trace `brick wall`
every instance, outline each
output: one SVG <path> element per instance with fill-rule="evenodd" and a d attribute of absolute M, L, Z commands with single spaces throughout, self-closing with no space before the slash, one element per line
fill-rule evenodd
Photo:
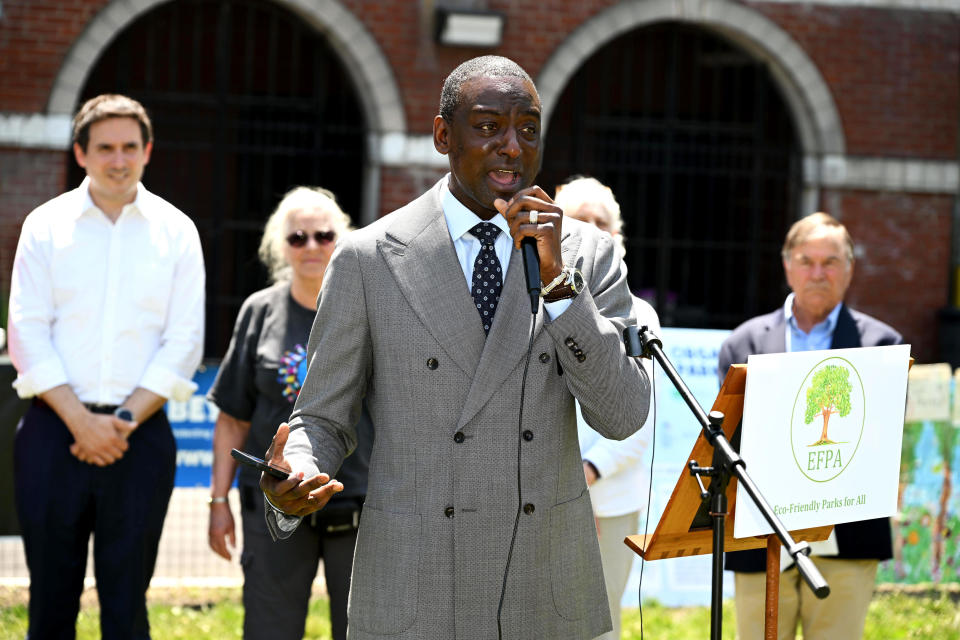
<path fill-rule="evenodd" d="M 960 17 L 943 12 L 760 3 L 750 5 L 782 27 L 805 49 L 824 77 L 839 108 L 850 154 L 956 159 L 958 116 L 960 109 Z M 0 111 L 43 112 L 55 77 L 66 53 L 96 12 L 108 4 L 107 0 L 5 0 L 0 32 Z M 367 27 L 393 65 L 411 133 L 429 133 L 443 78 L 459 61 L 486 51 L 434 46 L 431 15 L 424 15 L 424 4 L 405 0 L 344 0 L 343 4 Z M 593 0 L 542 2 L 531 0 L 490 0 L 488 7 L 506 14 L 504 45 L 496 52 L 517 59 L 535 77 L 551 54 L 575 28 L 615 1 Z"/>
<path fill-rule="evenodd" d="M 838 105 L 850 155 L 956 160 L 960 98 L 960 19 L 955 13 L 757 2 L 748 3 L 790 34 L 817 65 Z M 898 327 L 915 345 L 915 354 L 926 361 L 936 357 L 936 310 L 947 304 L 951 197 L 852 191 L 825 191 L 823 207 L 843 218 L 864 250 L 851 293 L 851 302 Z M 4 0 L 4 14 L 0 22 L 0 112 L 44 113 L 56 75 L 71 46 L 107 0 Z M 395 70 L 410 134 L 429 134 L 443 78 L 459 61 L 487 51 L 442 47 L 433 44 L 432 19 L 424 7 L 432 5 L 408 0 L 342 0 L 374 37 Z M 489 0 L 486 6 L 507 15 L 503 46 L 495 52 L 515 58 L 536 78 L 546 61 L 571 32 L 616 0 Z M 65 189 L 65 152 L 0 149 L 0 290 L 9 282 L 9 266 L 21 219 L 32 207 Z M 394 210 L 429 187 L 441 172 L 437 169 L 386 167 L 382 169 L 380 212 Z"/>
<path fill-rule="evenodd" d="M 384 215 L 406 204 L 426 191 L 434 185 L 437 180 L 445 174 L 445 170 L 413 167 L 407 168 L 397 168 L 384 168 L 381 172 L 381 185 L 380 194 L 381 206 L 380 215 Z"/>
<path fill-rule="evenodd" d="M 63 191 L 66 178 L 66 152 L 0 148 L 0 297 L 0 307 L 4 310 L 10 279 L 10 272 L 22 221 L 31 210 Z"/>
<path fill-rule="evenodd" d="M 952 196 L 860 191 L 829 191 L 823 194 L 822 207 L 839 218 L 848 228 L 859 250 L 855 270 L 847 301 L 855 308 L 877 317 L 896 328 L 913 347 L 912 354 L 922 362 L 937 361 L 937 311 L 948 304 Z"/>
<path fill-rule="evenodd" d="M 84 27 L 100 8 L 108 3 L 104 0 L 5 0 L 3 4 L 4 13 L 0 25 L 0 111 L 31 113 L 45 111 L 53 82 L 66 55 Z"/>
<path fill-rule="evenodd" d="M 956 13 L 861 8 L 750 3 L 754 7 L 787 31 L 809 55 L 827 83 L 839 110 L 849 154 L 956 160 L 960 101 L 960 19 Z"/>

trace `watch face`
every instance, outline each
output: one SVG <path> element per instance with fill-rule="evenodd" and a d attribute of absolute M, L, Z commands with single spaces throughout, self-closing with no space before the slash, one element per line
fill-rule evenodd
<path fill-rule="evenodd" d="M 571 287 L 574 293 L 578 293 L 582 291 L 584 287 L 584 280 L 582 274 L 579 270 L 574 270 L 571 280 Z"/>

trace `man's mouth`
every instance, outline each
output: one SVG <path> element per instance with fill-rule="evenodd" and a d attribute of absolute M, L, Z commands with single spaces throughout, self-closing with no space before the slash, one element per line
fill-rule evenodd
<path fill-rule="evenodd" d="M 511 188 L 518 184 L 520 180 L 520 176 L 519 172 L 505 169 L 495 169 L 488 172 L 490 179 L 498 185 L 504 188 Z"/>

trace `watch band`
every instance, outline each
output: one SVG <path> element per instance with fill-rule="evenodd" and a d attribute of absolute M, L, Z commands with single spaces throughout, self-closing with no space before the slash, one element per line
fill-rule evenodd
<path fill-rule="evenodd" d="M 209 505 L 220 504 L 224 504 L 229 502 L 227 496 L 210 496 L 207 500 L 207 504 Z"/>
<path fill-rule="evenodd" d="M 549 283 L 543 286 L 540 293 L 541 297 L 545 297 L 555 288 L 567 280 L 568 276 L 567 269 L 569 268 L 565 266 L 557 276 Z"/>

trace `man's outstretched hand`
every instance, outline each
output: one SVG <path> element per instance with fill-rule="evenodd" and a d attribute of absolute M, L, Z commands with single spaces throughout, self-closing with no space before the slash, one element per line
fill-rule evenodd
<path fill-rule="evenodd" d="M 277 508 L 291 516 L 304 516 L 323 508 L 334 494 L 343 490 L 343 484 L 324 473 L 320 473 L 308 479 L 303 479 L 303 472 L 299 472 L 282 481 L 265 473 L 261 474 L 260 486 L 268 500 Z M 282 468 L 289 472 L 293 469 L 285 459 L 283 454 L 289 433 L 289 426 L 283 422 L 279 427 L 265 455 L 265 461 L 274 466 Z"/>

